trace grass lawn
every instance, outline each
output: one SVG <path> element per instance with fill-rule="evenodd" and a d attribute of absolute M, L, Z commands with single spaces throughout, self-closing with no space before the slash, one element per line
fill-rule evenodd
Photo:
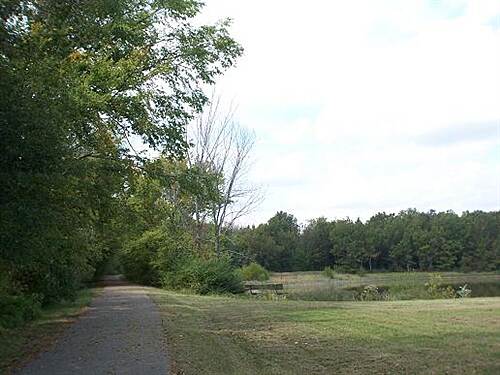
<path fill-rule="evenodd" d="M 67 301 L 52 305 L 42 310 L 42 313 L 40 317 L 24 326 L 11 329 L 0 329 L 0 373 L 9 373 L 9 370 L 26 362 L 34 355 L 42 350 L 48 349 L 55 339 L 77 316 L 83 312 L 85 308 L 90 302 L 97 289 L 85 289 L 80 291 L 74 301 Z"/>
<path fill-rule="evenodd" d="M 150 288 L 150 294 L 159 306 L 164 324 L 170 355 L 174 363 L 174 374 L 371 374 L 386 373 L 401 374 L 500 374 L 500 297 L 446 300 L 370 302 L 265 301 L 245 298 L 186 295 Z"/>

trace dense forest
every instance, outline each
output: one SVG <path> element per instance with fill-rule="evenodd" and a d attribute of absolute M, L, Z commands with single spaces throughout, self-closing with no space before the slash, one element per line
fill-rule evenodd
<path fill-rule="evenodd" d="M 350 272 L 359 270 L 426 271 L 440 270 L 489 271 L 500 269 L 500 212 L 464 212 L 461 216 L 451 212 L 419 212 L 414 209 L 409 209 L 396 214 L 378 213 L 364 223 L 359 220 L 353 221 L 349 219 L 329 221 L 323 217 L 313 220 L 301 228 L 293 216 L 284 212 L 279 212 L 266 223 L 255 227 L 242 228 L 234 231 L 233 247 L 243 262 L 250 258 L 273 271 L 312 270 L 321 270 L 327 266 Z"/>

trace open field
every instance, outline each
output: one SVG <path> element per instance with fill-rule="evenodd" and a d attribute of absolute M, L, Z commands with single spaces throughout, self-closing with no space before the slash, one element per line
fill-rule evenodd
<path fill-rule="evenodd" d="M 485 298 L 421 301 L 353 302 L 268 301 L 229 297 L 185 295 L 151 288 L 150 293 L 160 308 L 171 357 L 174 363 L 174 373 L 181 374 L 313 374 L 352 373 L 467 374 L 498 374 L 500 370 L 500 297 Z"/>
<path fill-rule="evenodd" d="M 46 350 L 52 343 L 55 338 L 80 314 L 90 302 L 93 296 L 100 291 L 97 289 L 84 289 L 77 294 L 77 298 L 73 301 L 67 301 L 52 305 L 42 310 L 41 316 L 34 321 L 24 326 L 11 329 L 0 329 L 0 373 L 8 373 L 9 367 L 25 363 L 35 354 L 42 350 Z"/>
<path fill-rule="evenodd" d="M 354 274 L 335 274 L 335 278 L 331 279 L 327 278 L 320 271 L 312 271 L 308 272 L 294 272 L 272 273 L 270 282 L 283 283 L 285 291 L 294 299 L 319 300 L 352 300 L 352 293 L 345 292 L 346 290 L 368 285 L 375 285 L 379 287 L 389 287 L 401 289 L 418 289 L 423 287 L 434 273 L 428 272 L 397 272 L 367 273 L 361 276 Z M 467 284 L 472 287 L 472 296 L 500 296 L 500 273 L 475 273 L 441 272 L 443 285 L 460 285 Z"/>

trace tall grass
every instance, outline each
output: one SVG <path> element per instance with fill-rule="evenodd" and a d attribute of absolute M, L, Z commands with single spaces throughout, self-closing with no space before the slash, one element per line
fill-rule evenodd
<path fill-rule="evenodd" d="M 348 274 L 342 274 L 335 272 L 330 275 L 323 272 L 298 272 L 294 273 L 271 274 L 271 280 L 283 283 L 289 299 L 316 301 L 342 301 L 358 299 L 366 286 L 370 285 L 376 286 L 387 299 L 394 300 L 429 299 L 436 298 L 426 285 L 437 274 L 428 272 L 401 272 L 371 273 L 364 276 Z M 469 274 L 450 272 L 440 274 L 439 289 L 444 289 L 451 285 L 455 290 L 467 283 L 472 290 L 471 297 L 494 296 L 500 296 L 500 275 L 496 273 L 473 273 Z M 455 295 L 449 291 L 437 294 L 439 298 Z"/>

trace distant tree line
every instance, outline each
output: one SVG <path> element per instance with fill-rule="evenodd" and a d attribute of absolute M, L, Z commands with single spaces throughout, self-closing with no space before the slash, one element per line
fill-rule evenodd
<path fill-rule="evenodd" d="M 313 219 L 301 229 L 294 216 L 284 212 L 279 212 L 266 223 L 255 227 L 240 228 L 234 231 L 230 246 L 242 263 L 255 261 L 272 271 L 321 270 L 328 266 L 347 271 L 365 270 L 418 271 L 447 271 L 452 270 L 475 271 L 492 271 L 500 269 L 500 212 L 464 212 L 461 216 L 451 211 L 441 212 L 432 211 L 420 212 L 414 209 L 409 209 L 396 214 L 378 213 L 367 221 L 345 219 L 329 221 L 324 218 Z"/>

